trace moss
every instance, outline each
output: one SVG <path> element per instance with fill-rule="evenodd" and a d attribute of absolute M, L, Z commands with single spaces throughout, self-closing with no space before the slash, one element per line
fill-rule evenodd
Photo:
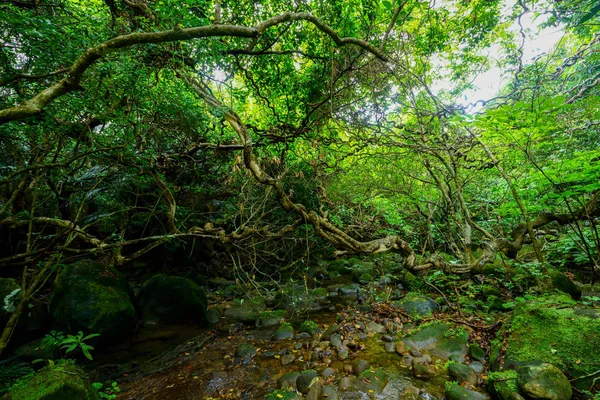
<path fill-rule="evenodd" d="M 82 370 L 74 365 L 65 363 L 61 363 L 51 367 L 49 366 L 39 371 L 32 377 L 20 381 L 10 390 L 8 399 L 13 400 L 63 400 L 67 399 L 80 400 L 95 400 L 99 399 L 98 393 L 92 386 Z"/>
<path fill-rule="evenodd" d="M 575 303 L 567 294 L 563 295 L 541 298 L 536 301 L 519 305 L 515 310 L 510 328 L 512 332 L 508 344 L 505 355 L 505 365 L 519 365 L 533 361 L 542 361 L 551 363 L 564 370 L 566 369 L 576 377 L 588 374 L 596 370 L 600 359 L 600 315 L 591 313 L 587 316 L 583 309 L 568 307 Z"/>
<path fill-rule="evenodd" d="M 313 290 L 312 295 L 317 299 L 326 299 L 328 295 L 327 289 L 322 287 L 321 287 Z"/>
<path fill-rule="evenodd" d="M 117 270 L 101 264 L 85 260 L 66 267 L 58 277 L 50 305 L 50 311 L 53 317 L 54 329 L 75 333 L 80 330 L 86 333 L 98 333 L 102 335 L 97 339 L 104 342 L 113 342 L 119 340 L 133 331 L 135 327 L 135 310 L 130 300 L 128 291 L 129 287 L 125 280 Z"/>
<path fill-rule="evenodd" d="M 280 389 L 276 390 L 273 390 L 275 391 L 269 393 L 265 396 L 265 400 L 289 400 L 296 399 L 298 398 L 297 394 L 293 391 L 286 389 Z"/>
<path fill-rule="evenodd" d="M 266 327 L 276 326 L 282 323 L 284 319 L 286 314 L 286 310 L 278 310 L 274 311 L 267 311 L 259 312 L 257 317 L 256 324 L 257 326 Z"/>
<path fill-rule="evenodd" d="M 306 332 L 311 334 L 311 335 L 319 331 L 319 327 L 318 326 L 314 321 L 310 320 L 306 320 L 301 324 L 299 328 L 300 332 Z"/>
<path fill-rule="evenodd" d="M 488 382 L 494 384 L 500 382 L 504 382 L 507 388 L 512 391 L 516 392 L 518 389 L 517 383 L 518 373 L 514 370 L 508 370 L 506 371 L 502 371 L 490 372 L 488 376 Z"/>

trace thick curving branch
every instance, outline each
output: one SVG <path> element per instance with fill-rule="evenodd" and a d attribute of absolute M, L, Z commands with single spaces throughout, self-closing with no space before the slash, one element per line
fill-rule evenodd
<path fill-rule="evenodd" d="M 360 47 L 384 61 L 384 54 L 376 47 L 361 39 L 349 37 L 342 38 L 330 27 L 314 16 L 308 13 L 285 13 L 264 21 L 253 27 L 230 25 L 211 25 L 182 29 L 175 29 L 166 31 L 134 33 L 113 38 L 97 46 L 87 49 L 74 63 L 65 77 L 53 85 L 41 91 L 33 97 L 14 107 L 0 110 L 0 124 L 39 115 L 47 105 L 56 99 L 70 92 L 82 89 L 81 81 L 86 70 L 96 62 L 113 52 L 140 44 L 153 44 L 211 37 L 236 37 L 253 39 L 250 50 L 263 33 L 270 28 L 280 24 L 296 21 L 304 21 L 310 23 L 333 40 L 336 45 L 343 46 L 350 44 Z"/>
<path fill-rule="evenodd" d="M 186 75 L 177 74 L 184 79 L 207 104 L 223 113 L 223 118 L 237 134 L 243 147 L 243 157 L 245 166 L 259 183 L 273 188 L 277 195 L 283 208 L 298 215 L 304 223 L 312 225 L 318 235 L 325 239 L 338 249 L 338 254 L 352 253 L 365 254 L 394 251 L 405 257 L 406 266 L 411 269 L 415 267 L 416 255 L 408 243 L 399 237 L 394 235 L 365 242 L 361 242 L 334 225 L 324 216 L 319 215 L 315 212 L 307 210 L 303 204 L 293 202 L 280 181 L 272 177 L 262 169 L 253 152 L 253 146 L 251 134 L 239 116 L 216 99 L 201 83 Z"/>

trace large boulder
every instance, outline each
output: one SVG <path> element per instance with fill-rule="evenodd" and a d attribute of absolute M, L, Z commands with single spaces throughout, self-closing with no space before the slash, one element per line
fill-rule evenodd
<path fill-rule="evenodd" d="M 468 351 L 467 345 L 469 336 L 468 332 L 464 330 L 453 328 L 451 325 L 443 323 L 434 323 L 423 328 L 417 332 L 404 338 L 403 341 L 406 347 L 420 351 L 424 351 L 432 355 L 445 360 L 451 360 L 459 362 L 464 362 Z"/>
<path fill-rule="evenodd" d="M 98 393 L 93 387 L 91 383 L 82 370 L 74 364 L 62 363 L 52 366 L 46 367 L 37 372 L 33 377 L 24 379 L 18 382 L 11 388 L 5 400 L 97 400 L 100 398 Z"/>
<path fill-rule="evenodd" d="M 103 264 L 88 260 L 83 260 L 65 267 L 58 277 L 50 304 L 50 313 L 52 317 L 54 329 L 71 333 L 82 331 L 86 334 L 97 333 L 101 335 L 94 341 L 105 343 L 121 341 L 135 330 L 135 310 L 129 296 L 129 287 L 127 282 L 117 270 Z"/>
<path fill-rule="evenodd" d="M 567 371 L 575 378 L 585 377 L 598 370 L 596 365 L 600 357 L 600 310 L 582 307 L 565 294 L 542 297 L 519 304 L 515 309 L 510 323 L 506 324 L 499 333 L 499 338 L 493 342 L 491 364 L 498 364 L 498 350 L 502 345 L 502 337 L 506 334 L 507 338 L 503 364 L 504 368 L 511 369 L 541 361 L 550 363 L 562 370 Z"/>
<path fill-rule="evenodd" d="M 550 400 L 570 400 L 572 395 L 572 389 L 569 381 L 561 370 L 551 364 L 545 363 L 540 363 L 542 364 L 525 366 L 520 368 L 518 374 L 518 384 L 523 393 L 529 398 L 533 399 Z"/>
<path fill-rule="evenodd" d="M 150 324 L 161 323 L 204 323 L 207 306 L 207 300 L 203 289 L 190 279 L 178 276 L 170 276 L 163 274 L 159 274 L 154 276 L 145 282 L 139 292 L 136 298 L 136 304 L 143 321 Z"/>

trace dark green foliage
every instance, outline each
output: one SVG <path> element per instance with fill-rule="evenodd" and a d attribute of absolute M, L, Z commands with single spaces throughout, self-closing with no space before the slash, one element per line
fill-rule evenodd
<path fill-rule="evenodd" d="M 164 274 L 159 274 L 154 276 L 144 283 L 136 298 L 136 302 L 142 319 L 147 322 L 180 323 L 203 323 L 207 305 L 206 296 L 202 288 L 191 280 L 183 277 L 173 276 L 168 276 Z"/>

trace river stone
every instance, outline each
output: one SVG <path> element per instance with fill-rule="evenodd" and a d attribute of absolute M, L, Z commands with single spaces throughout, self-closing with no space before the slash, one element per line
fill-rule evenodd
<path fill-rule="evenodd" d="M 573 299 L 578 300 L 581 298 L 582 292 L 580 288 L 570 279 L 566 275 L 555 269 L 548 270 L 548 274 L 550 277 L 554 288 L 570 295 Z"/>
<path fill-rule="evenodd" d="M 219 321 L 221 317 L 221 315 L 218 309 L 216 308 L 211 308 L 207 310 L 205 315 L 206 321 L 209 325 L 216 325 Z"/>
<path fill-rule="evenodd" d="M 135 330 L 135 309 L 129 297 L 129 286 L 127 282 L 117 270 L 100 263 L 89 260 L 82 260 L 64 267 L 56 281 L 49 308 L 55 330 L 76 334 L 79 330 L 86 334 L 96 333 L 102 335 L 93 339 L 91 343 L 109 343 L 122 342 Z"/>
<path fill-rule="evenodd" d="M 395 345 L 394 343 L 388 342 L 384 342 L 384 344 L 383 346 L 385 351 L 389 353 L 394 353 L 396 352 Z"/>
<path fill-rule="evenodd" d="M 320 400 L 322 395 L 323 390 L 323 386 L 320 378 L 316 378 L 316 380 L 310 386 L 307 394 L 305 400 Z"/>
<path fill-rule="evenodd" d="M 370 367 L 370 363 L 366 360 L 362 359 L 358 359 L 354 361 L 352 365 L 354 374 L 359 375 Z"/>
<path fill-rule="evenodd" d="M 274 332 L 273 337 L 274 340 L 282 340 L 289 339 L 293 338 L 294 334 L 294 330 L 291 324 L 287 323 L 284 323 L 280 325 L 278 329 Z"/>
<path fill-rule="evenodd" d="M 249 299 L 235 299 L 232 303 L 231 307 L 225 311 L 225 316 L 246 324 L 255 323 L 259 313 L 266 309 L 265 303 L 263 297 L 257 297 Z"/>
<path fill-rule="evenodd" d="M 485 359 L 485 353 L 483 349 L 478 345 L 474 343 L 473 343 L 469 345 L 469 355 L 473 360 L 482 361 Z"/>
<path fill-rule="evenodd" d="M 0 278 L 0 318 L 8 317 L 14 310 L 14 307 L 18 302 L 20 298 L 20 287 L 14 279 L 10 278 Z"/>
<path fill-rule="evenodd" d="M 385 326 L 384 326 L 373 321 L 369 321 L 366 326 L 366 328 L 367 332 L 384 333 L 385 333 L 386 329 Z"/>
<path fill-rule="evenodd" d="M 279 389 L 287 387 L 296 389 L 296 383 L 297 379 L 300 375 L 300 373 L 296 371 L 291 371 L 282 376 L 278 381 L 278 385 Z"/>
<path fill-rule="evenodd" d="M 430 365 L 426 364 L 415 364 L 417 365 L 413 365 L 412 372 L 413 376 L 420 379 L 425 380 L 429 380 L 433 378 L 436 374 L 436 371 L 434 367 Z"/>
<path fill-rule="evenodd" d="M 474 361 L 470 363 L 469 366 L 475 372 L 478 374 L 482 373 L 484 369 L 484 367 L 482 363 L 477 361 Z"/>
<path fill-rule="evenodd" d="M 333 334 L 330 336 L 330 340 L 329 340 L 331 345 L 337 348 L 340 348 L 342 345 L 342 340 L 340 335 L 338 334 Z"/>
<path fill-rule="evenodd" d="M 449 373 L 458 383 L 466 382 L 474 386 L 478 383 L 478 377 L 474 370 L 468 366 L 464 364 L 456 363 L 452 363 L 448 368 Z"/>
<path fill-rule="evenodd" d="M 358 295 L 358 294 L 360 290 L 360 285 L 357 283 L 347 283 L 349 284 L 344 284 L 339 287 L 338 290 L 341 295 L 349 296 L 350 295 Z"/>
<path fill-rule="evenodd" d="M 399 301 L 393 303 L 394 306 L 399 308 L 405 312 L 413 316 L 418 317 L 426 317 L 439 310 L 439 306 L 431 299 L 426 297 L 415 295 L 411 295 L 411 296 Z"/>
<path fill-rule="evenodd" d="M 280 360 L 282 366 L 285 366 L 293 363 L 296 359 L 296 357 L 295 356 L 291 354 L 286 354 L 288 355 L 283 355 Z"/>
<path fill-rule="evenodd" d="M 338 400 L 339 398 L 338 394 L 332 386 L 324 386 L 323 388 L 322 395 L 322 399 L 325 400 Z"/>
<path fill-rule="evenodd" d="M 457 384 L 447 385 L 445 394 L 448 400 L 489 400 L 488 396 L 482 393 L 471 390 L 466 389 L 462 387 Z"/>
<path fill-rule="evenodd" d="M 382 392 L 388 382 L 388 377 L 383 369 L 377 368 L 379 369 L 369 369 L 360 374 L 358 381 L 359 386 L 358 387 L 360 391 L 367 393 L 371 393 L 378 394 Z"/>
<path fill-rule="evenodd" d="M 72 364 L 63 363 L 63 364 L 45 367 L 32 376 L 26 384 L 21 384 L 13 386 L 4 400 L 57 400 L 61 399 L 76 400 L 97 400 L 99 396 L 84 372 L 79 367 Z"/>
<path fill-rule="evenodd" d="M 256 349 L 252 346 L 248 344 L 241 344 L 236 347 L 235 352 L 235 356 L 242 364 L 246 364 L 250 362 L 250 361 L 257 353 Z"/>
<path fill-rule="evenodd" d="M 278 310 L 276 311 L 269 311 L 259 312 L 256 321 L 256 327 L 272 327 L 280 325 L 284 320 L 286 314 L 286 310 Z"/>
<path fill-rule="evenodd" d="M 518 377 L 517 381 L 520 388 L 527 396 L 534 399 L 557 400 L 567 400 L 571 399 L 572 393 L 572 389 L 569 381 L 560 369 L 549 363 L 542 363 L 538 365 L 532 365 L 521 367 L 518 371 Z"/>
<path fill-rule="evenodd" d="M 444 360 L 453 360 L 459 362 L 464 362 L 468 350 L 467 345 L 469 334 L 465 331 L 460 332 L 450 337 L 445 337 L 445 333 L 451 328 L 450 325 L 443 323 L 436 323 L 423 328 L 412 335 L 405 337 L 403 340 L 406 346 L 411 348 L 420 349 L 426 351 L 430 354 Z"/>
<path fill-rule="evenodd" d="M 205 321 L 205 316 L 207 305 L 207 300 L 204 291 L 192 280 L 184 277 L 176 276 L 169 276 L 165 274 L 159 274 L 154 276 L 145 282 L 136 297 L 136 302 L 142 318 L 145 322 L 160 323 L 201 323 Z"/>
<path fill-rule="evenodd" d="M 395 349 L 398 354 L 403 354 L 408 353 L 408 350 L 406 346 L 403 341 L 399 341 L 395 343 Z"/>
<path fill-rule="evenodd" d="M 296 383 L 297 390 L 301 393 L 306 395 L 309 391 L 309 387 L 314 378 L 317 378 L 317 373 L 313 370 L 306 370 L 301 373 L 297 378 Z"/>

